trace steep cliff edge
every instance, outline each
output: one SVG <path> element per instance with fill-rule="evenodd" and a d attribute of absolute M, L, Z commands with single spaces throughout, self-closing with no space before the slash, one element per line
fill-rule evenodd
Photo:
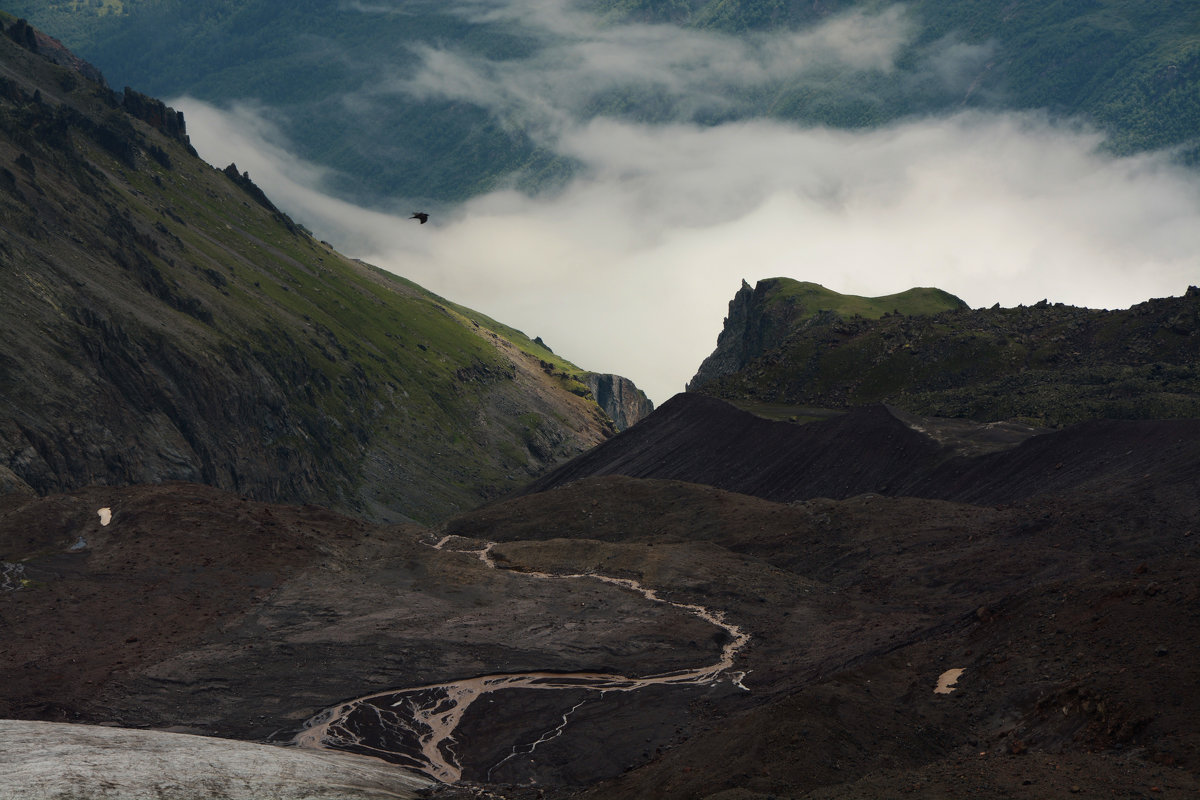
<path fill-rule="evenodd" d="M 840 318 L 854 316 L 877 318 L 887 313 L 924 314 L 967 307 L 960 299 L 938 289 L 916 288 L 897 294 L 873 298 L 839 294 L 814 283 L 794 281 L 785 277 L 760 280 L 752 289 L 745 279 L 732 300 L 714 351 L 703 363 L 687 387 L 689 391 L 696 391 L 715 379 L 738 372 L 754 359 L 780 346 L 791 336 L 801 331 L 828 324 Z"/>
<path fill-rule="evenodd" d="M 610 416 L 618 432 L 625 430 L 650 414 L 655 409 L 651 400 L 630 380 L 618 375 L 589 373 L 584 376 L 586 383 L 598 405 Z"/>

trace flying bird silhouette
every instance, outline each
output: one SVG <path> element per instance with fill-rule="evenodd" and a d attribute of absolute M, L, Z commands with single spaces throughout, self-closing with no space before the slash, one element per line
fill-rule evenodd
<path fill-rule="evenodd" d="M 415 219 L 419 220 L 420 224 L 425 224 L 429 218 L 429 214 L 424 212 L 414 212 L 409 219 Z"/>

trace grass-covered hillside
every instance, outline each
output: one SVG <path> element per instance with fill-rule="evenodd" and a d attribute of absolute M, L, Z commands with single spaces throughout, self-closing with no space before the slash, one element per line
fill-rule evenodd
<path fill-rule="evenodd" d="M 918 287 L 894 294 L 877 297 L 865 297 L 838 293 L 815 283 L 782 278 L 760 281 L 766 304 L 772 307 L 781 306 L 791 309 L 791 318 L 796 324 L 827 311 L 843 316 L 859 316 L 875 319 L 889 313 L 901 313 L 909 315 L 928 315 L 951 309 L 965 308 L 966 304 L 958 298 L 939 289 Z"/>
<path fill-rule="evenodd" d="M 322 0 L 96 0 L 7 0 L 5 7 L 49 31 L 118 81 L 158 96 L 190 95 L 213 102 L 253 101 L 290 137 L 300 156 L 334 169 L 329 189 L 362 201 L 398 196 L 437 202 L 457 201 L 515 181 L 526 190 L 553 186 L 574 166 L 531 131 L 529 85 L 505 83 L 504 75 L 559 48 L 570 48 L 573 32 L 558 28 L 556 4 L 522 18 L 518 13 L 483 15 L 479 4 L 419 0 L 390 4 L 351 4 Z M 868 128 L 917 115 L 952 113 L 962 109 L 1039 109 L 1088 121 L 1106 131 L 1111 147 L 1123 153 L 1174 146 L 1194 162 L 1200 120 L 1200 5 L 1190 0 L 1052 0 L 1048 2 L 964 2 L 960 0 L 827 0 L 811 3 L 752 0 L 591 0 L 563 7 L 593 11 L 597 19 L 590 31 L 603 53 L 604 25 L 654 23 L 754 40 L 767 32 L 806 31 L 843 13 L 881 14 L 893 7 L 904 9 L 889 28 L 903 39 L 889 68 L 806 67 L 774 72 L 757 83 L 712 87 L 723 99 L 719 110 L 688 117 L 692 102 L 633 70 L 614 85 L 606 80 L 576 86 L 576 107 L 558 111 L 581 120 L 603 115 L 654 123 L 676 121 L 707 123 L 762 117 L 844 128 Z M 419 70 L 429 52 L 445 53 L 438 79 L 460 92 L 476 80 L 485 98 L 402 88 Z M 575 56 L 553 56 L 541 70 L 578 69 L 587 51 Z"/>
<path fill-rule="evenodd" d="M 917 414 L 988 421 L 1015 420 L 1045 427 L 1095 419 L 1200 418 L 1200 291 L 1193 287 L 1180 297 L 1153 300 L 1119 311 L 1094 310 L 1044 302 L 1031 307 L 952 310 L 934 314 L 888 313 L 878 317 L 832 314 L 795 329 L 782 344 L 762 349 L 736 371 L 693 381 L 692 389 L 731 400 L 837 409 L 883 401 Z"/>
<path fill-rule="evenodd" d="M 432 519 L 516 487 L 543 468 L 598 442 L 611 432 L 611 424 L 580 382 L 581 371 L 518 332 L 426 292 L 410 282 L 341 256 L 280 213 L 244 173 L 205 165 L 188 145 L 183 118 L 160 102 L 135 92 L 117 93 L 43 57 L 50 44 L 2 13 L 0 40 L 0 444 L 0 486 L 43 492 L 99 483 L 124 484 L 179 479 L 200 481 L 262 499 L 318 502 L 380 518 Z"/>

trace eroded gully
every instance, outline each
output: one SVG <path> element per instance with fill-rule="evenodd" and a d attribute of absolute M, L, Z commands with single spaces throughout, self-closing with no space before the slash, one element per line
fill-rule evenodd
<path fill-rule="evenodd" d="M 502 690 L 586 690 L 598 692 L 628 692 L 659 685 L 708 685 L 724 678 L 745 691 L 742 679 L 745 673 L 732 670 L 735 657 L 750 639 L 739 627 L 725 621 L 721 613 L 698 605 L 667 600 L 633 580 L 588 573 L 554 575 L 549 573 L 521 571 L 522 575 L 541 580 L 594 580 L 619 586 L 653 601 L 686 611 L 728 632 L 728 638 L 717 661 L 701 667 L 640 677 L 598 672 L 555 673 L 549 672 L 502 673 L 373 694 L 339 704 L 311 718 L 293 742 L 300 747 L 341 749 L 387 759 L 446 784 L 460 780 L 462 771 L 454 735 L 469 706 L 483 695 Z M 562 715 L 560 723 L 532 743 L 514 747 L 508 756 L 492 766 L 492 770 L 519 753 L 528 753 L 563 733 L 579 703 Z M 497 568 L 490 554 L 495 543 L 489 543 L 479 550 L 449 550 L 474 554 L 489 568 Z M 448 536 L 431 546 L 442 551 L 457 537 Z"/>

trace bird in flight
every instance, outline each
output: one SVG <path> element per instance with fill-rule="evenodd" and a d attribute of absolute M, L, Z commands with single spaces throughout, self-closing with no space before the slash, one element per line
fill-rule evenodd
<path fill-rule="evenodd" d="M 409 219 L 415 219 L 419 220 L 420 224 L 425 224 L 428 220 L 430 214 L 423 212 L 414 212 Z"/>

